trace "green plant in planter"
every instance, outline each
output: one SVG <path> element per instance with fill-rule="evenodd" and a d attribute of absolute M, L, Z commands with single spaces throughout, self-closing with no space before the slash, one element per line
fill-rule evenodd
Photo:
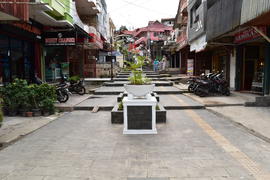
<path fill-rule="evenodd" d="M 27 100 L 28 95 L 27 86 L 27 82 L 24 80 L 19 79 L 15 79 L 12 83 L 10 83 L 1 89 L 1 97 L 2 97 L 4 102 L 3 104 L 5 109 L 7 109 L 10 115 L 16 115 L 18 110 L 22 107 Z"/>
<path fill-rule="evenodd" d="M 35 110 L 40 112 L 40 110 L 51 113 L 54 113 L 55 111 L 54 103 L 56 99 L 56 93 L 55 87 L 54 87 L 47 84 L 36 85 L 34 84 L 29 86 L 30 101 L 32 105 L 32 109 L 33 107 Z"/>
<path fill-rule="evenodd" d="M 123 109 L 123 101 L 121 101 L 118 105 L 118 110 L 122 111 Z"/>
<path fill-rule="evenodd" d="M 47 98 L 41 101 L 41 108 L 43 112 L 43 114 L 48 114 L 46 113 L 50 114 L 54 114 L 55 112 L 55 108 L 54 103 L 55 101 L 53 99 Z"/>
<path fill-rule="evenodd" d="M 4 100 L 0 99 L 0 128 L 1 128 L 3 121 L 3 116 L 2 105 L 3 101 Z"/>
<path fill-rule="evenodd" d="M 38 91 L 38 85 L 34 84 L 32 84 L 28 86 L 29 96 L 29 101 L 32 107 L 32 109 L 39 109 L 39 106 L 38 97 L 39 99 L 38 94 L 39 96 Z"/>
<path fill-rule="evenodd" d="M 133 63 L 135 62 L 130 62 L 126 61 L 126 62 L 129 66 L 128 67 L 129 70 L 133 72 L 132 73 L 131 77 L 129 77 L 129 80 L 131 84 L 136 85 L 150 84 L 151 80 L 143 76 L 142 67 L 144 65 L 146 57 L 142 56 L 137 56 L 137 62 Z"/>

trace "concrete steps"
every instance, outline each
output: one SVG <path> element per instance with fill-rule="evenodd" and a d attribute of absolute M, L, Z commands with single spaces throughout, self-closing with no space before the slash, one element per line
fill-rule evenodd
<path fill-rule="evenodd" d="M 125 86 L 123 85 L 130 83 L 127 81 L 117 81 L 115 82 L 105 82 L 103 85 L 107 87 L 118 87 Z M 173 82 L 169 81 L 152 81 L 153 84 L 155 84 L 155 86 L 173 86 Z"/>

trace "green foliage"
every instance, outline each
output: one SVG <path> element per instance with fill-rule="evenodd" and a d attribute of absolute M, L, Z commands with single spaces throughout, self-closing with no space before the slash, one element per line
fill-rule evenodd
<path fill-rule="evenodd" d="M 25 104 L 28 100 L 27 81 L 19 79 L 15 79 L 14 82 L 10 83 L 4 87 L 1 88 L 1 97 L 3 98 L 4 104 L 3 102 L 5 108 L 6 106 L 10 111 L 14 112 L 15 111 L 19 108 L 25 105 Z"/>
<path fill-rule="evenodd" d="M 123 102 L 121 101 L 118 106 L 118 110 L 121 110 L 119 111 L 123 110 Z"/>
<path fill-rule="evenodd" d="M 52 113 L 54 108 L 54 103 L 56 99 L 56 91 L 54 86 L 51 86 L 47 84 L 43 84 L 39 85 L 34 84 L 28 85 L 26 81 L 24 80 L 19 79 L 15 79 L 14 82 L 10 83 L 4 87 L 1 88 L 0 92 L 1 96 L 3 99 L 3 103 L 4 107 L 10 111 L 15 112 L 19 110 L 20 109 L 26 111 L 28 111 L 35 108 L 36 109 L 48 110 Z"/>
<path fill-rule="evenodd" d="M 2 126 L 3 120 L 3 116 L 2 105 L 3 101 L 4 100 L 0 99 L 0 128 Z"/>
<path fill-rule="evenodd" d="M 132 71 L 132 76 L 130 77 L 129 78 L 130 83 L 134 85 L 137 85 L 150 84 L 151 80 L 143 76 L 142 71 Z"/>
<path fill-rule="evenodd" d="M 79 81 L 80 79 L 80 77 L 78 76 L 72 76 L 68 79 L 71 83 L 75 83 Z"/>
<path fill-rule="evenodd" d="M 142 66 L 144 65 L 146 58 L 147 57 L 141 56 L 137 56 L 137 63 L 131 62 L 126 61 L 126 62 L 128 65 L 127 69 L 130 71 L 132 71 L 132 74 L 130 78 L 129 79 L 130 83 L 134 85 L 139 85 L 148 84 L 152 81 L 151 80 L 143 76 L 142 70 Z"/>
<path fill-rule="evenodd" d="M 55 114 L 55 108 L 54 104 L 55 100 L 48 98 L 43 99 L 40 103 L 41 108 L 43 111 L 44 112 L 48 112 L 53 114 L 54 112 Z"/>

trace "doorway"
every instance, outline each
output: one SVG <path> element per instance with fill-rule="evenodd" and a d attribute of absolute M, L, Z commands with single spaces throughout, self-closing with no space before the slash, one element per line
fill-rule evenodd
<path fill-rule="evenodd" d="M 254 78 L 255 66 L 255 61 L 253 60 L 246 60 L 245 63 L 245 68 L 244 66 L 245 71 L 244 80 L 244 90 L 251 90 L 252 86 L 253 76 Z"/>

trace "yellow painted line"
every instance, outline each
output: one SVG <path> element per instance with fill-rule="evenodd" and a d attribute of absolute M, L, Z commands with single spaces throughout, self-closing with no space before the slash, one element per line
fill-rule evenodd
<path fill-rule="evenodd" d="M 239 149 L 236 147 L 228 140 L 218 132 L 200 117 L 195 111 L 191 110 L 185 110 L 186 113 L 191 117 L 194 122 L 198 125 L 222 148 L 236 160 L 247 170 L 249 171 L 251 175 L 255 177 L 255 179 L 260 180 L 270 180 L 270 175 L 269 173 L 264 171 L 259 164 L 254 161 Z M 183 105 L 187 105 L 183 100 L 179 98 L 175 95 L 170 95 L 181 104 Z"/>

